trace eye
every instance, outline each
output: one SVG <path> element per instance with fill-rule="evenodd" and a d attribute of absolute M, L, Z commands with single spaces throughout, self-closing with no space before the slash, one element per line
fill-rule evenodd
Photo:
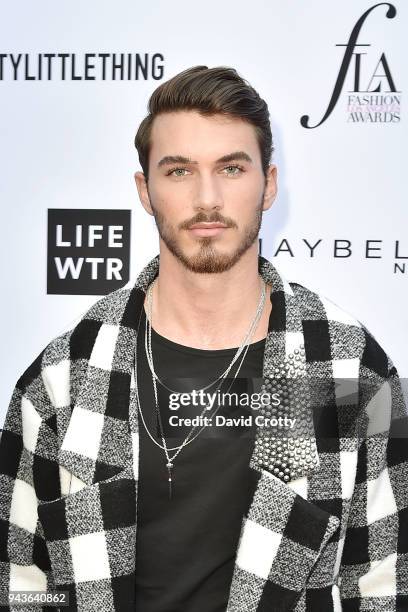
<path fill-rule="evenodd" d="M 237 172 L 232 172 L 230 173 L 228 172 L 226 173 L 232 176 L 234 176 L 239 174 L 242 172 L 244 172 L 244 168 L 242 166 L 238 165 L 232 165 L 225 167 L 224 170 L 230 169 L 234 169 L 239 171 Z"/>
<path fill-rule="evenodd" d="M 178 177 L 186 176 L 183 174 L 172 174 L 180 171 L 182 172 L 187 170 L 184 168 L 172 168 L 174 169 L 170 169 L 166 174 L 167 176 L 172 175 Z"/>

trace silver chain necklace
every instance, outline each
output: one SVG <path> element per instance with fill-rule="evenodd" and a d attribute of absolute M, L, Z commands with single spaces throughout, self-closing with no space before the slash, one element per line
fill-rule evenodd
<path fill-rule="evenodd" d="M 195 439 L 207 425 L 203 425 L 199 430 L 194 437 L 191 438 L 188 436 L 182 445 L 174 447 L 168 447 L 161 445 L 152 438 L 145 423 L 141 410 L 142 421 L 147 432 L 155 444 L 163 450 L 169 450 L 171 451 L 180 449 L 195 440 Z M 229 390 L 231 388 L 244 360 L 249 347 L 249 340 L 244 353 L 236 372 L 228 389 Z M 145 331 L 145 346 L 146 354 L 150 356 L 148 358 L 152 359 L 151 334 L 150 335 L 150 346 L 147 346 L 146 339 L 149 332 Z M 153 386 L 155 391 L 156 407 L 158 406 L 157 391 L 157 387 L 155 384 L 155 380 L 153 377 Z M 200 416 L 202 417 L 208 408 L 208 404 L 206 404 Z M 218 386 L 216 392 L 219 390 L 225 378 L 224 377 Z M 220 405 L 214 411 L 211 416 L 213 416 L 219 411 Z M 158 411 L 159 424 L 161 418 L 160 411 Z M 190 434 L 195 430 L 199 426 L 194 426 Z M 178 394 L 178 391 L 171 391 Z M 146 322 L 146 331 L 147 329 L 147 320 Z M 167 389 L 171 390 L 165 385 L 164 385 Z"/>
<path fill-rule="evenodd" d="M 261 295 L 254 318 L 243 340 L 237 350 L 228 368 L 216 379 L 201 389 L 203 391 L 214 385 L 218 380 L 226 378 L 232 367 L 244 350 L 248 350 L 249 343 L 257 326 L 264 307 L 266 294 L 266 284 L 262 280 L 262 288 Z M 149 287 L 147 293 L 148 316 L 146 316 L 145 335 L 145 346 L 148 363 L 151 371 L 152 377 L 160 383 L 164 388 L 173 393 L 178 393 L 178 390 L 174 390 L 167 386 L 157 375 L 154 369 L 151 346 L 152 312 L 152 290 L 154 282 Z"/>
<path fill-rule="evenodd" d="M 137 377 L 137 338 L 136 336 L 135 365 L 135 389 L 138 408 L 145 430 L 152 441 L 165 452 L 167 462 L 166 465 L 168 472 L 169 494 L 169 500 L 172 496 L 172 469 L 174 466 L 174 460 L 184 447 L 189 444 L 197 438 L 206 426 L 205 423 L 199 430 L 194 437 L 190 437 L 199 425 L 194 425 L 181 445 L 174 447 L 167 447 L 159 407 L 157 392 L 156 380 L 171 392 L 178 393 L 178 391 L 172 390 L 163 383 L 157 375 L 154 369 L 152 348 L 151 341 L 152 317 L 152 283 L 149 288 L 148 293 L 148 306 L 149 316 L 146 316 L 145 339 L 145 348 L 147 360 L 151 371 L 155 397 L 155 404 L 163 445 L 159 444 L 152 436 L 147 426 L 142 412 L 141 407 Z M 221 386 L 224 380 L 241 353 L 245 352 L 234 375 L 233 380 L 228 390 L 231 388 L 246 356 L 252 336 L 259 322 L 265 302 L 266 290 L 266 285 L 262 278 L 262 289 L 260 299 L 255 316 L 245 337 L 228 368 L 213 382 L 202 389 L 202 391 L 213 385 L 219 380 L 221 381 L 217 388 L 217 392 Z M 201 418 L 208 409 L 208 404 L 206 404 L 199 418 L 199 422 L 201 422 Z M 211 416 L 214 416 L 221 406 L 218 406 Z M 169 451 L 177 450 L 170 458 Z"/>
<path fill-rule="evenodd" d="M 166 450 L 166 446 L 163 446 L 156 441 L 152 436 L 149 431 L 144 419 L 142 411 L 140 406 L 139 410 L 141 417 L 142 421 L 146 431 L 153 442 L 156 445 L 163 450 Z M 237 376 L 247 352 L 249 347 L 249 343 L 243 356 L 235 374 L 232 382 L 228 388 L 228 392 L 234 383 L 234 380 Z M 206 425 L 203 425 L 194 437 L 189 439 L 187 438 L 185 442 L 182 446 L 189 444 L 199 435 Z M 180 446 L 174 447 L 167 447 L 167 450 L 173 451 L 174 450 L 178 450 Z M 202 417 L 208 407 L 208 403 L 204 408 L 201 415 Z M 214 410 L 211 416 L 215 415 L 219 409 L 219 407 Z M 153 386 L 157 394 L 157 388 L 155 385 L 153 379 Z M 138 389 L 137 383 L 137 379 L 135 376 L 136 389 Z M 218 385 L 216 393 L 220 387 L 223 381 Z M 146 354 L 148 350 L 145 345 Z M 160 411 L 158 415 L 160 421 Z M 194 426 L 193 430 L 196 428 L 199 426 Z M 176 390 L 175 393 L 179 393 Z"/>

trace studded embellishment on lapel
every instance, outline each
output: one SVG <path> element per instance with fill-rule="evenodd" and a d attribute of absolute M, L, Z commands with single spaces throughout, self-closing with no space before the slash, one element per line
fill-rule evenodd
<path fill-rule="evenodd" d="M 282 418 L 290 419 L 293 424 L 286 438 L 280 429 L 275 432 L 265 426 L 257 433 L 253 458 L 253 463 L 264 469 L 270 470 L 274 475 L 285 482 L 289 482 L 307 474 L 318 466 L 319 462 L 315 440 L 311 409 L 309 403 L 310 397 L 306 369 L 304 361 L 305 357 L 304 345 L 302 344 L 290 354 L 285 359 L 280 368 L 276 367 L 270 376 L 265 380 L 261 387 L 262 393 L 268 393 L 270 397 L 274 395 L 279 398 L 280 403 L 276 406 L 270 405 L 263 406 L 258 410 L 264 417 L 277 419 Z"/>
<path fill-rule="evenodd" d="M 263 427 L 257 428 L 254 450 L 251 460 L 251 467 L 267 470 L 286 483 L 307 475 L 320 465 L 314 433 L 313 414 L 311 405 L 301 315 L 292 289 L 289 284 L 269 261 L 259 257 L 259 271 L 265 281 L 272 285 L 271 293 L 272 309 L 269 321 L 269 327 L 265 344 L 262 392 L 270 395 L 277 394 L 280 402 L 278 406 L 270 405 L 265 406 L 259 410 L 266 417 L 284 418 L 291 419 L 294 424 L 290 429 Z"/>

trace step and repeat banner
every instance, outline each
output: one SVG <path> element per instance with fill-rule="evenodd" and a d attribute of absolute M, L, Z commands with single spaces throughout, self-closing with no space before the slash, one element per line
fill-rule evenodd
<path fill-rule="evenodd" d="M 141 5 L 131 0 L 78 2 L 39 0 L 34 3 L 24 0 L 3 5 L 0 23 L 1 178 L 0 185 L 2 226 L 1 356 L 0 428 L 16 380 L 51 339 L 66 330 L 102 295 L 134 281 L 141 268 L 158 252 L 158 235 L 153 218 L 145 212 L 139 201 L 133 175 L 140 168 L 133 142 L 139 124 L 145 115 L 149 96 L 160 83 L 192 65 L 231 66 L 247 79 L 269 104 L 275 150 L 273 161 L 278 167 L 278 195 L 272 207 L 264 215 L 258 248 L 288 280 L 301 283 L 331 299 L 366 325 L 394 361 L 401 377 L 408 376 L 407 342 L 408 316 L 407 299 L 408 263 L 406 153 L 408 139 L 405 97 L 407 62 L 408 5 L 402 0 L 376 3 L 368 0 L 285 2 L 281 0 L 223 3 L 210 0 L 201 6 L 182 0 L 175 4 L 159 0 Z"/>

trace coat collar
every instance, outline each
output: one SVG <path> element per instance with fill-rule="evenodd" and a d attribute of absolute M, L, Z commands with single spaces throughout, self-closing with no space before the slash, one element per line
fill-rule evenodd
<path fill-rule="evenodd" d="M 104 480 L 118 473 L 132 461 L 137 478 L 138 462 L 137 430 L 138 426 L 136 404 L 133 392 L 133 372 L 135 339 L 147 289 L 159 273 L 159 254 L 141 270 L 133 287 L 119 289 L 98 300 L 85 315 L 73 331 L 72 338 L 76 345 L 74 353 L 88 356 L 86 371 L 78 387 L 72 413 L 59 450 L 59 463 L 87 484 Z M 268 471 L 287 482 L 307 475 L 318 467 L 319 460 L 315 439 L 305 354 L 301 312 L 292 288 L 270 261 L 258 255 L 258 270 L 264 281 L 271 285 L 272 306 L 263 356 L 263 381 L 262 390 L 281 391 L 283 382 L 293 398 L 282 414 L 289 413 L 297 419 L 295 427 L 286 439 L 279 431 L 280 444 L 272 444 L 271 430 L 264 427 L 257 427 L 254 451 L 249 465 L 254 469 Z M 100 435 L 90 448 L 78 445 L 78 433 L 84 426 L 84 415 L 91 415 L 89 426 L 95 428 Z M 129 446 L 129 429 L 132 435 L 133 446 Z"/>

